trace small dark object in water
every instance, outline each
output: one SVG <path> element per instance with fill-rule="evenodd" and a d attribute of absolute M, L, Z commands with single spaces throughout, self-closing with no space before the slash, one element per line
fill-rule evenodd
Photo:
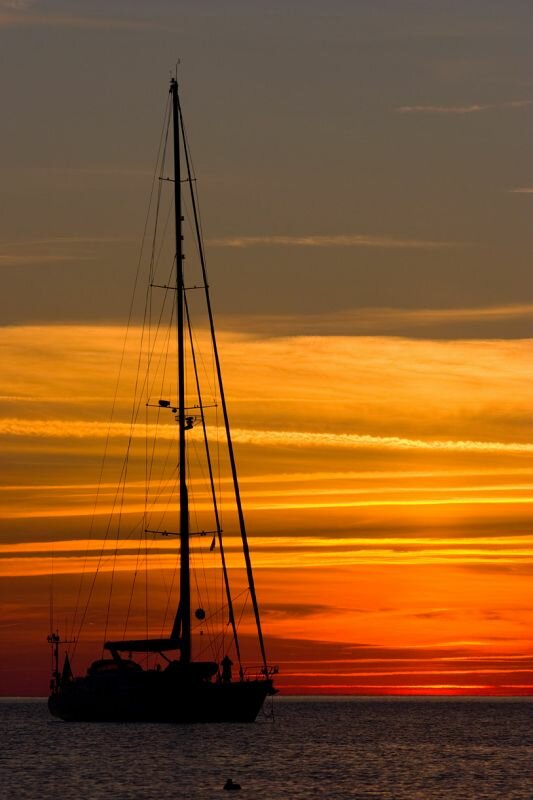
<path fill-rule="evenodd" d="M 226 782 L 224 786 L 224 790 L 240 790 L 241 788 L 240 784 L 236 783 L 235 784 L 231 778 L 229 778 Z"/>

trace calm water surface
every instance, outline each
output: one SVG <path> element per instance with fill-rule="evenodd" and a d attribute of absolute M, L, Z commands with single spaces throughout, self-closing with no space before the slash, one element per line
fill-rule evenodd
<path fill-rule="evenodd" d="M 254 725 L 189 725 L 64 723 L 50 718 L 44 700 L 0 700 L 2 743 L 0 750 L 0 795 L 5 800 L 68 798 L 75 800 L 148 800 L 164 798 L 198 800 L 236 796 L 243 800 L 301 800 L 308 798 L 414 800 L 533 800 L 533 699 L 507 700 L 351 699 L 303 699 L 283 698 L 274 701 L 274 718 L 260 717 Z M 243 786 L 239 793 L 224 792 L 222 788 L 228 776 Z"/>

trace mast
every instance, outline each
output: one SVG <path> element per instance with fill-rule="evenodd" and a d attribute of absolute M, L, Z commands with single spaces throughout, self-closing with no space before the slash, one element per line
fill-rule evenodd
<path fill-rule="evenodd" d="M 186 664 L 191 661 L 190 579 L 189 520 L 188 495 L 186 481 L 185 401 L 184 313 L 183 247 L 182 220 L 180 154 L 180 133 L 178 87 L 177 81 L 173 78 L 170 84 L 170 91 L 172 98 L 173 121 L 175 222 L 176 256 L 176 292 L 177 326 L 178 392 L 179 465 L 179 522 L 180 544 L 180 599 L 171 637 L 180 637 L 180 661 Z"/>

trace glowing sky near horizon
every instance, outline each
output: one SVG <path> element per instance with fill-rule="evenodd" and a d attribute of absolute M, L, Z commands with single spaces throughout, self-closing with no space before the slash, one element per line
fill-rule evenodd
<path fill-rule="evenodd" d="M 235 427 L 235 442 L 242 471 L 242 496 L 253 537 L 253 553 L 267 634 L 282 668 L 281 686 L 291 692 L 475 691 L 522 692 L 529 679 L 528 588 L 533 565 L 531 443 L 529 437 L 529 409 L 532 344 L 527 341 L 433 341 L 391 337 L 289 337 L 271 339 L 222 331 L 221 340 L 231 412 L 243 427 Z M 122 597 L 130 574 L 147 570 L 147 581 L 157 587 L 176 568 L 174 543 L 156 536 L 148 544 L 141 541 L 135 519 L 144 511 L 144 482 L 135 471 L 118 508 L 114 480 L 96 481 L 105 440 L 111 457 L 121 454 L 130 435 L 128 391 L 116 397 L 115 422 L 105 422 L 126 330 L 108 326 L 22 326 L 1 331 L 4 353 L 10 353 L 1 389 L 2 407 L 18 414 L 0 418 L 3 451 L 15 466 L 5 472 L 0 499 L 4 532 L 0 553 L 4 576 L 24 597 L 29 581 L 45 590 L 28 619 L 33 638 L 46 623 L 49 582 L 53 573 L 57 595 L 71 609 L 74 582 L 98 566 L 103 586 L 113 572 Z M 98 533 L 109 514 L 132 520 L 131 533 L 117 544 Z M 195 515 L 209 509 L 209 494 L 199 477 L 190 487 Z M 239 567 L 239 547 L 234 528 L 226 541 L 229 569 Z M 125 387 L 134 383 L 135 349 L 126 347 Z M 159 493 L 151 511 L 176 508 L 170 489 Z M 231 506 L 230 482 L 223 476 L 219 491 L 222 513 Z M 8 618 L 24 619 L 24 601 L 7 602 Z M 271 377 L 278 364 L 290 364 L 281 391 Z M 442 645 L 461 653 L 460 669 L 439 652 Z M 360 645 L 379 651 L 368 664 L 359 651 Z M 171 423 L 162 429 L 171 446 L 176 432 Z M 203 569 L 219 566 L 210 560 L 204 543 Z M 335 643 L 342 647 L 343 666 L 336 664 Z M 134 438 L 143 439 L 144 424 L 134 425 Z M 46 341 L 36 356 L 31 342 Z M 307 646 L 298 663 L 290 656 Z M 88 541 L 86 532 L 96 524 L 96 535 Z M 389 389 L 391 379 L 398 388 L 392 396 Z M 515 400 L 506 402 L 510 385 Z M 30 481 L 25 461 L 33 464 Z"/>

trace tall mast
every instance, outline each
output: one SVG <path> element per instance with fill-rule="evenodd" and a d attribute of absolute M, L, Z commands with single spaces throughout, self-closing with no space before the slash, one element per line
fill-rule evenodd
<path fill-rule="evenodd" d="M 188 495 L 186 481 L 185 401 L 184 313 L 183 246 L 182 223 L 180 152 L 180 133 L 178 87 L 177 81 L 172 78 L 170 86 L 173 114 L 174 173 L 175 225 L 176 251 L 176 290 L 177 324 L 178 392 L 179 465 L 179 521 L 180 543 L 180 596 L 179 605 L 174 624 L 172 635 L 181 638 L 180 657 L 181 663 L 189 663 L 191 659 L 190 581 L 189 520 Z"/>

